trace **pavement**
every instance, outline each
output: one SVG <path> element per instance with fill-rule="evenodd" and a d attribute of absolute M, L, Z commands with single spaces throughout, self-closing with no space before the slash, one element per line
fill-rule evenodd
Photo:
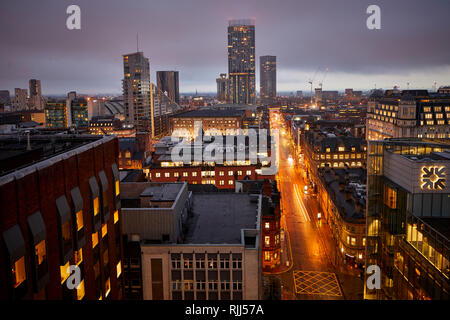
<path fill-rule="evenodd" d="M 289 156 L 295 157 L 291 141 L 287 133 L 280 135 L 279 162 L 279 171 L 277 177 L 281 195 L 281 208 L 282 212 L 281 225 L 285 232 L 284 242 L 282 238 L 281 266 L 265 274 L 278 274 L 282 282 L 282 298 L 286 300 L 344 300 L 353 300 L 362 299 L 363 283 L 359 276 L 359 270 L 355 270 L 345 264 L 342 257 L 336 253 L 335 243 L 330 228 L 322 221 L 317 221 L 317 213 L 320 212 L 318 201 L 314 195 L 304 195 L 304 188 L 305 184 L 302 163 L 291 163 L 287 160 Z"/>

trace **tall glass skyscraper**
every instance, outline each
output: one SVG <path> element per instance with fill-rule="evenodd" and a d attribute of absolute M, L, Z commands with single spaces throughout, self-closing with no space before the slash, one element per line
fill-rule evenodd
<path fill-rule="evenodd" d="M 276 56 L 260 56 L 260 96 L 263 101 L 268 102 L 276 97 Z"/>
<path fill-rule="evenodd" d="M 233 104 L 255 104 L 255 25 L 253 20 L 246 19 L 244 20 L 230 20 L 228 27 L 228 66 L 230 85 L 231 100 Z"/>

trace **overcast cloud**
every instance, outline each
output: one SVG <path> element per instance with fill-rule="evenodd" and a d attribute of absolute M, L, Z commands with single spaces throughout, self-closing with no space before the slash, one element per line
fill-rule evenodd
<path fill-rule="evenodd" d="M 44 94 L 65 93 L 72 90 L 87 93 L 121 93 L 122 54 L 136 52 L 136 33 L 139 33 L 139 48 L 150 60 L 151 77 L 154 82 L 156 70 L 180 70 L 180 91 L 216 91 L 215 77 L 227 71 L 227 20 L 234 18 L 256 18 L 256 53 L 258 60 L 260 55 L 277 55 L 278 91 L 309 90 L 308 80 L 317 71 L 315 85 L 324 77 L 324 67 L 329 69 L 323 85 L 324 90 L 351 87 L 362 89 L 391 87 L 395 84 L 405 88 L 407 82 L 414 88 L 431 88 L 435 80 L 440 85 L 450 84 L 450 1 L 444 0 L 314 0 L 309 1 L 299 0 L 135 0 L 2 0 L 0 4 L 0 89 L 27 88 L 29 78 L 41 79 Z M 81 6 L 81 30 L 66 30 L 66 9 L 71 3 Z M 371 3 L 381 6 L 381 30 L 367 30 L 366 25 L 366 9 Z"/>

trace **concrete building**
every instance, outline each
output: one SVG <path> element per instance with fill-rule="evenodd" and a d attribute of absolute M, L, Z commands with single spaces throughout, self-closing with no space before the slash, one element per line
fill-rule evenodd
<path fill-rule="evenodd" d="M 370 289 L 365 286 L 365 299 L 434 300 L 448 300 L 450 291 L 450 254 L 450 187 L 449 183 L 450 161 L 450 141 L 446 139 L 435 140 L 411 138 L 401 138 L 369 142 L 368 175 L 368 193 L 366 228 L 366 266 L 375 265 L 380 268 L 381 282 L 381 289 Z"/>
<path fill-rule="evenodd" d="M 97 137 L 89 135 L 35 135 L 18 140 L 16 134 L 11 136 L 2 136 L 0 140 L 1 168 L 0 181 L 0 300 L 24 299 L 29 300 L 75 300 L 122 299 L 123 294 L 121 222 L 122 218 L 120 207 L 119 172 L 117 168 L 118 152 L 118 140 L 114 137 Z M 81 272 L 81 282 L 77 289 L 68 289 L 69 265 L 77 265 Z"/>
<path fill-rule="evenodd" d="M 445 93 L 439 94 L 429 94 L 427 90 L 404 90 L 400 92 L 397 90 L 386 90 L 382 96 L 373 94 L 369 99 L 367 114 L 367 140 L 375 140 L 389 138 L 402 138 L 406 137 L 425 138 L 450 138 L 450 95 Z"/>
<path fill-rule="evenodd" d="M 228 73 L 230 81 L 230 86 L 231 100 L 233 104 L 255 104 L 256 93 L 255 76 L 255 25 L 253 20 L 230 20 L 228 26 Z"/>
<path fill-rule="evenodd" d="M 247 194 L 233 193 L 204 193 L 193 194 L 188 192 L 186 183 L 156 185 L 145 183 L 139 185 L 121 187 L 134 192 L 122 198 L 124 221 L 124 232 L 129 240 L 128 244 L 137 246 L 141 249 L 133 251 L 141 255 L 133 266 L 140 266 L 142 270 L 142 298 L 148 300 L 256 300 L 261 298 L 261 234 L 260 230 L 261 208 L 261 196 L 251 197 Z"/>
<path fill-rule="evenodd" d="M 276 97 L 277 93 L 276 84 L 276 56 L 260 56 L 260 97 L 263 102 L 269 102 L 273 101 Z"/>
<path fill-rule="evenodd" d="M 157 86 L 162 92 L 167 93 L 167 96 L 175 103 L 179 104 L 180 100 L 179 93 L 179 71 L 157 71 L 156 76 L 157 82 Z"/>

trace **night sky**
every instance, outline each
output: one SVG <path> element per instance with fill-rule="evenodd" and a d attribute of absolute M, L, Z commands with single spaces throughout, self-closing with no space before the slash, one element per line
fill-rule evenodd
<path fill-rule="evenodd" d="M 390 88 L 396 84 L 405 89 L 409 81 L 411 88 L 431 88 L 435 80 L 438 85 L 450 85 L 450 1 L 446 0 L 313 0 L 309 1 L 297 0 L 106 0 L 1 0 L 0 5 L 0 89 L 8 89 L 12 95 L 15 87 L 28 88 L 28 79 L 33 78 L 41 79 L 44 94 L 64 94 L 72 90 L 83 93 L 121 93 L 121 80 L 123 76 L 122 54 L 136 52 L 136 33 L 139 33 L 139 48 L 150 60 L 151 79 L 155 81 L 156 70 L 180 70 L 180 92 L 215 92 L 218 74 L 227 72 L 227 25 L 229 19 L 254 18 L 256 23 L 257 87 L 259 91 L 259 55 L 277 55 L 278 91 L 309 90 L 308 80 L 316 73 L 315 86 L 322 80 L 325 68 L 329 69 L 323 85 L 323 90 L 342 90 L 348 87 L 357 89 Z M 71 3 L 81 6 L 81 30 L 67 30 L 66 25 L 66 9 Z M 381 6 L 381 30 L 368 30 L 366 26 L 366 9 L 371 3 Z"/>

